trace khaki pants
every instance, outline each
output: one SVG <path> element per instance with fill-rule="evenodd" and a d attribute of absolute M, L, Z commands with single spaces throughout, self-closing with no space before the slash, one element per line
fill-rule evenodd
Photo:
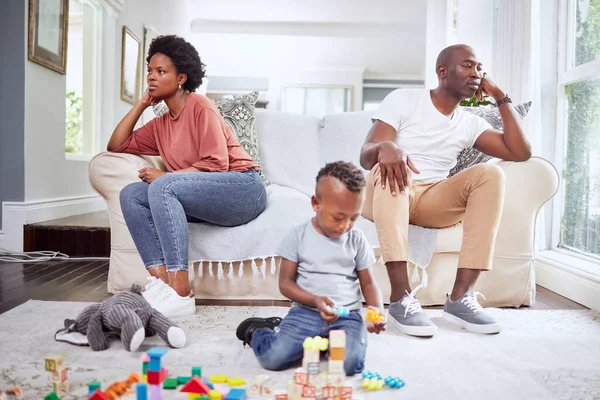
<path fill-rule="evenodd" d="M 500 221 L 504 198 L 505 186 L 504 171 L 495 164 L 482 163 L 466 169 L 451 177 L 436 183 L 410 183 L 410 188 L 393 196 L 387 183 L 384 190 L 381 186 L 380 168 L 378 164 L 371 170 L 367 178 L 366 200 L 362 215 L 375 223 L 384 262 L 408 260 L 408 228 L 409 224 L 430 228 L 446 228 L 463 220 L 463 236 L 458 267 L 463 268 L 486 270 L 491 270 L 496 236 Z"/>

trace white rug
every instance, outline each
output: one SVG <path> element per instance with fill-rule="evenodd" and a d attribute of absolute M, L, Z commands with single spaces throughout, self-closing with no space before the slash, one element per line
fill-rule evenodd
<path fill-rule="evenodd" d="M 501 334 L 490 336 L 467 333 L 441 320 L 441 311 L 427 310 L 439 327 L 438 334 L 432 339 L 418 339 L 399 334 L 391 327 L 382 336 L 371 335 L 367 355 L 367 369 L 381 374 L 399 376 L 406 382 L 406 386 L 396 391 L 385 389 L 379 392 L 361 392 L 359 377 L 351 381 L 366 399 L 600 399 L 600 314 L 590 311 L 546 311 L 493 309 L 492 313 L 503 321 L 505 329 Z M 63 318 L 74 318 L 86 303 L 30 301 L 0 316 L 0 390 L 16 385 L 22 388 L 31 400 L 42 399 L 51 391 L 43 357 L 61 353 L 70 371 L 71 394 L 63 399 L 86 399 L 87 385 L 92 380 L 101 380 L 103 387 L 116 380 L 125 379 L 131 371 L 141 372 L 140 353 L 128 353 L 122 349 L 120 342 L 112 342 L 111 348 L 102 352 L 93 352 L 87 347 L 79 347 L 53 341 L 53 333 L 62 326 Z M 249 380 L 265 371 L 260 368 L 250 348 L 244 349 L 233 333 L 238 323 L 248 316 L 284 316 L 288 309 L 276 307 L 238 307 L 200 306 L 195 316 L 176 320 L 186 331 L 189 343 L 181 350 L 169 350 L 163 360 L 171 375 L 189 375 L 193 366 L 201 366 L 204 377 L 216 373 L 241 376 Z M 292 376 L 290 371 L 269 374 L 283 387 Z M 146 339 L 141 350 L 164 344 L 158 336 Z M 178 395 L 165 398 L 182 398 Z"/>

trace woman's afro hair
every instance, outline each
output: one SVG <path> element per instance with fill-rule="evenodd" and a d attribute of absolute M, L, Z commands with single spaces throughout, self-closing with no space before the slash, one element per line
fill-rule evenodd
<path fill-rule="evenodd" d="M 145 62 L 149 63 L 153 55 L 157 53 L 163 54 L 169 57 L 175 66 L 177 73 L 184 73 L 188 76 L 186 82 L 182 85 L 183 89 L 190 92 L 194 92 L 202 83 L 205 73 L 206 65 L 202 63 L 199 55 L 196 49 L 188 42 L 182 38 L 175 35 L 164 35 L 154 38 L 149 47 L 149 52 Z"/>

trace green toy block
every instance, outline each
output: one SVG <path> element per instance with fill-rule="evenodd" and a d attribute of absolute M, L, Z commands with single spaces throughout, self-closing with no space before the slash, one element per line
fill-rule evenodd
<path fill-rule="evenodd" d="M 191 379 L 191 376 L 178 376 L 177 379 L 178 383 L 181 385 L 188 383 Z"/>
<path fill-rule="evenodd" d="M 149 364 L 148 362 L 144 362 L 143 364 L 143 368 L 142 375 L 147 375 L 148 367 L 149 369 Z"/>
<path fill-rule="evenodd" d="M 89 383 L 88 388 L 89 393 L 91 393 L 95 392 L 96 389 L 101 389 L 101 383 L 97 381 L 93 381 Z"/>
<path fill-rule="evenodd" d="M 54 392 L 49 393 L 44 399 L 45 400 L 60 400 L 59 396 Z"/>
<path fill-rule="evenodd" d="M 192 367 L 192 374 L 190 375 L 195 376 L 202 377 L 201 371 L 201 367 L 199 366 L 194 366 L 196 367 Z"/>
<path fill-rule="evenodd" d="M 178 379 L 176 378 L 166 378 L 163 382 L 163 388 L 166 389 L 176 389 L 178 385 Z"/>

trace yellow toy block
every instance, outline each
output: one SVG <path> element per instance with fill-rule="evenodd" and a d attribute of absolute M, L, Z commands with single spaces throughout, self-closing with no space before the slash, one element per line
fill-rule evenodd
<path fill-rule="evenodd" d="M 148 377 L 147 379 L 147 375 L 142 375 L 141 380 L 143 382 L 147 383 Z"/>
<path fill-rule="evenodd" d="M 231 377 L 227 379 L 227 383 L 231 386 L 241 386 L 246 384 L 245 380 L 243 378 L 239 377 Z"/>
<path fill-rule="evenodd" d="M 216 375 L 212 375 L 209 379 L 210 382 L 215 383 L 226 383 L 228 379 L 228 377 L 227 375 L 223 375 L 215 374 Z"/>
<path fill-rule="evenodd" d="M 217 390 L 210 390 L 209 394 L 208 395 L 210 400 L 222 400 L 223 398 L 222 393 Z"/>
<path fill-rule="evenodd" d="M 61 355 L 56 355 L 45 358 L 45 367 L 46 371 L 50 372 L 54 372 L 62 368 L 63 362 L 63 356 Z"/>

